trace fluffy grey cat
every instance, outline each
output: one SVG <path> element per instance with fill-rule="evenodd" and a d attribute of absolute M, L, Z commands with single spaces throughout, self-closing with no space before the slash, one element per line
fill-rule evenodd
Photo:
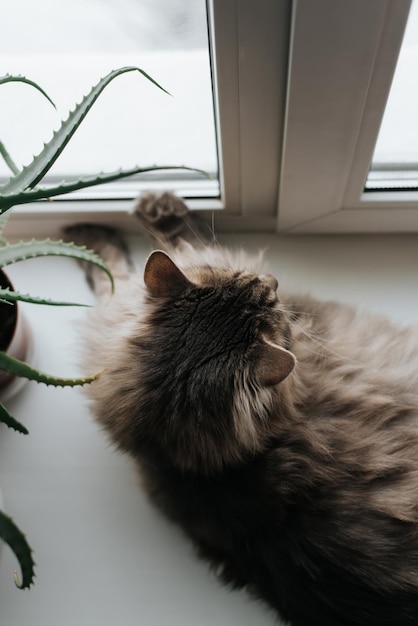
<path fill-rule="evenodd" d="M 116 293 L 111 297 L 107 279 L 98 269 L 85 269 L 99 299 L 86 331 L 86 371 L 105 368 L 101 377 L 88 388 L 94 414 L 116 445 L 136 459 L 146 490 L 155 504 L 188 534 L 202 557 L 208 559 L 222 580 L 234 587 L 243 587 L 275 608 L 280 616 L 294 626 L 410 626 L 418 624 L 418 331 L 399 328 L 380 317 L 361 315 L 348 306 L 277 292 L 277 279 L 260 271 L 259 260 L 230 252 L 213 243 L 209 227 L 176 196 L 147 194 L 140 199 L 135 211 L 145 231 L 153 237 L 158 249 L 149 256 L 142 276 L 132 270 L 125 244 L 113 230 L 83 225 L 69 229 L 66 237 L 94 248 L 110 263 L 117 280 Z"/>

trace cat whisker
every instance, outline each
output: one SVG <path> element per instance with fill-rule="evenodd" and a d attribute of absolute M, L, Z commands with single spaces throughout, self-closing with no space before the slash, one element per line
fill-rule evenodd
<path fill-rule="evenodd" d="M 281 309 L 284 313 L 293 315 L 301 317 L 301 316 L 306 315 L 304 316 L 314 317 L 312 314 L 305 311 L 297 310 L 290 309 L 286 306 Z"/>
<path fill-rule="evenodd" d="M 211 217 L 211 228 L 213 240 L 212 241 L 212 245 L 214 246 L 218 245 L 217 236 L 216 238 L 215 231 L 215 211 L 212 210 Z"/>
<path fill-rule="evenodd" d="M 189 221 L 183 216 L 181 216 L 182 221 L 183 221 L 187 228 L 193 235 L 202 246 L 206 245 L 206 242 L 202 240 L 202 239 L 198 233 L 193 229 Z"/>
<path fill-rule="evenodd" d="M 199 232 L 194 229 L 188 219 L 186 219 L 186 216 L 181 216 L 181 218 L 186 227 L 186 231 L 187 229 L 193 236 L 200 245 L 200 246 L 205 247 L 208 245 L 208 238 L 207 240 L 205 236 L 203 238 L 199 233 Z M 212 236 L 216 243 L 213 230 L 210 226 L 208 226 Z"/>
<path fill-rule="evenodd" d="M 353 359 L 339 352 L 332 350 L 327 344 L 328 342 L 332 343 L 332 339 L 328 340 L 323 338 L 324 337 L 318 338 L 313 334 L 308 332 L 300 325 L 295 322 L 293 324 L 306 338 L 315 343 L 330 354 L 338 358 L 355 364 L 359 364 L 368 369 L 372 369 L 361 361 L 357 359 Z M 315 354 L 315 349 L 305 346 L 309 351 Z"/>

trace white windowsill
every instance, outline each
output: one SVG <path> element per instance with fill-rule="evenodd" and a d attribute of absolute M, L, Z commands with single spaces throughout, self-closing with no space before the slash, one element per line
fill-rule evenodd
<path fill-rule="evenodd" d="M 204 563 L 198 561 L 179 531 L 160 517 L 144 498 L 129 460 L 114 451 L 92 420 L 82 393 L 76 389 L 56 389 L 30 383 L 8 407 L 29 427 L 30 435 L 25 438 L 0 425 L 0 484 L 8 513 L 14 516 L 27 534 L 36 551 L 37 573 L 36 583 L 31 591 L 22 592 L 15 589 L 12 575 L 17 563 L 6 546 L 2 551 L 0 565 L 0 600 L 2 623 L 14 625 L 105 626 L 142 624 L 157 626 L 270 626 L 276 624 L 271 613 L 242 593 L 230 592 L 215 581 Z M 364 308 L 386 313 L 402 324 L 418 320 L 418 291 L 416 287 L 418 236 L 339 236 L 279 237 L 275 235 L 223 235 L 222 241 L 251 250 L 266 248 L 271 268 L 281 283 L 292 284 L 296 290 L 347 301 Z M 54 309 L 27 305 L 35 335 L 38 366 L 60 376 L 77 374 L 77 325 L 81 324 L 85 311 L 81 309 Z M 37 294 L 93 302 L 79 267 L 67 259 L 38 259 L 10 267 L 10 273 L 21 290 Z M 150 249 L 149 241 L 139 237 L 135 247 L 135 260 L 141 267 Z"/>

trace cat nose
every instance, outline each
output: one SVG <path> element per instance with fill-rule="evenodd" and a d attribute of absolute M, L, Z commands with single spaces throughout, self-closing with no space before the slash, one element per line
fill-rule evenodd
<path fill-rule="evenodd" d="M 278 288 L 278 282 L 276 278 L 273 275 L 269 274 L 262 274 L 264 275 L 260 276 L 261 280 L 266 283 L 267 283 L 270 288 L 275 292 Z"/>

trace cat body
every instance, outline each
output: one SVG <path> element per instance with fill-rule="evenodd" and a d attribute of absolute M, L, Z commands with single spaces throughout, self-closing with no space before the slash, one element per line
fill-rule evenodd
<path fill-rule="evenodd" d="M 203 222 L 172 195 L 147 195 L 139 202 L 136 215 L 161 250 L 150 254 L 143 277 L 131 270 L 124 246 L 103 230 L 76 227 L 70 231 L 71 238 L 94 247 L 111 264 L 118 279 L 114 296 L 109 296 L 106 279 L 96 268 L 89 277 L 100 299 L 86 329 L 86 370 L 104 369 L 102 375 L 89 388 L 93 413 L 119 448 L 135 458 L 148 496 L 164 514 L 180 526 L 223 581 L 236 588 L 244 587 L 276 609 L 277 614 L 294 626 L 404 626 L 418 623 L 418 335 L 415 329 L 398 329 L 383 317 L 361 315 L 350 306 L 277 292 L 277 280 L 262 271 L 261 259 L 229 252 L 213 244 Z"/>

